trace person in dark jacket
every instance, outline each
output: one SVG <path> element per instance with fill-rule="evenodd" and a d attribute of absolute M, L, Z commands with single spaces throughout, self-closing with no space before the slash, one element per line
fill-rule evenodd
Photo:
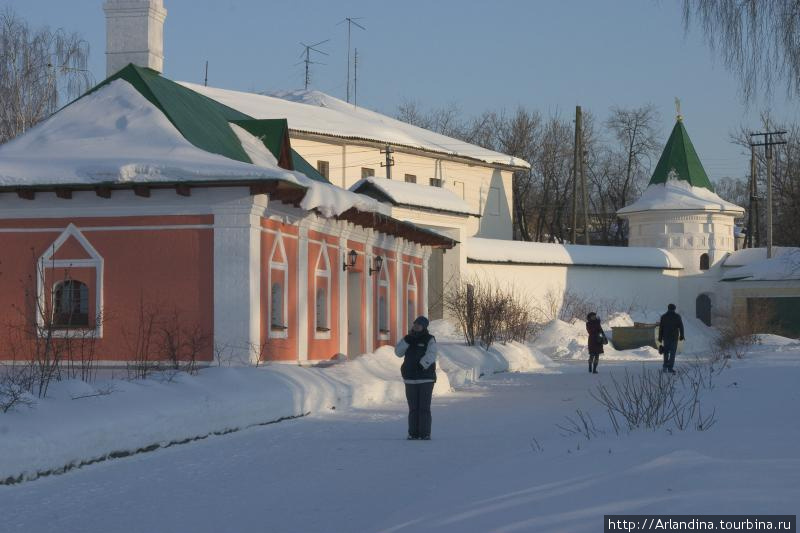
<path fill-rule="evenodd" d="M 414 321 L 413 326 L 409 334 L 399 341 L 395 348 L 395 355 L 405 358 L 400 369 L 405 385 L 406 395 L 409 408 L 408 423 L 408 440 L 430 440 L 432 420 L 431 411 L 431 403 L 433 390 L 436 379 L 436 363 L 437 349 L 435 337 L 428 332 L 429 319 L 421 315 Z"/>
<path fill-rule="evenodd" d="M 675 312 L 676 306 L 670 302 L 667 313 L 661 316 L 659 325 L 658 342 L 662 345 L 663 355 L 663 372 L 675 373 L 674 368 L 675 357 L 679 341 L 684 341 L 684 328 L 681 317 L 678 313 Z"/>
<path fill-rule="evenodd" d="M 604 353 L 603 345 L 608 342 L 601 325 L 601 321 L 593 311 L 587 315 L 586 327 L 588 335 L 589 369 L 589 373 L 597 373 L 597 367 L 599 360 L 599 354 Z"/>

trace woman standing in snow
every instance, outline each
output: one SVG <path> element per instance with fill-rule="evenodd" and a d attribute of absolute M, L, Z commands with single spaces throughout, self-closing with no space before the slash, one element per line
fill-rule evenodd
<path fill-rule="evenodd" d="M 400 369 L 404 380 L 407 400 L 409 408 L 408 425 L 408 440 L 430 440 L 432 418 L 430 409 L 433 389 L 436 379 L 436 360 L 437 350 L 435 337 L 428 332 L 429 319 L 421 315 L 414 321 L 413 326 L 409 334 L 399 341 L 395 348 L 395 355 L 405 358 Z"/>
<path fill-rule="evenodd" d="M 600 320 L 593 311 L 587 315 L 586 327 L 588 334 L 589 368 L 589 373 L 597 373 L 597 367 L 599 360 L 599 354 L 604 353 L 603 345 L 609 343 L 602 328 Z"/>

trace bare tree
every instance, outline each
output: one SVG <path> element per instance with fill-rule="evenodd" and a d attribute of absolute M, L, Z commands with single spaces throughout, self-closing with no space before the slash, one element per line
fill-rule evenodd
<path fill-rule="evenodd" d="M 62 29 L 52 30 L 48 28 L 33 29 L 8 8 L 0 14 L 0 110 L 0 144 L 12 139 L 52 114 L 66 100 L 76 97 L 90 87 L 92 78 L 87 69 L 89 46 L 77 33 L 68 33 Z"/>
<path fill-rule="evenodd" d="M 687 32 L 693 24 L 697 24 L 703 33 L 710 48 L 721 55 L 727 68 L 739 77 L 742 93 L 746 101 L 751 101 L 759 88 L 763 88 L 769 96 L 776 84 L 785 82 L 788 96 L 800 95 L 800 0 L 771 0 L 767 1 L 751 0 L 683 0 L 684 27 Z"/>
<path fill-rule="evenodd" d="M 662 145 L 658 142 L 655 126 L 659 119 L 658 111 L 651 103 L 640 107 L 628 109 L 616 107 L 611 107 L 611 114 L 605 124 L 617 144 L 612 150 L 612 163 L 616 168 L 611 171 L 608 190 L 610 205 L 615 212 L 637 198 L 650 175 L 653 159 L 658 157 Z M 625 238 L 622 220 L 617 220 L 614 244 L 624 244 Z"/>

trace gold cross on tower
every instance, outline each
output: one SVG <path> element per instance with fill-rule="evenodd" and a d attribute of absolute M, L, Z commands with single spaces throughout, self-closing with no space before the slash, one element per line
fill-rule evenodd
<path fill-rule="evenodd" d="M 682 122 L 683 117 L 682 117 L 680 105 L 681 105 L 679 97 L 675 97 L 676 114 L 677 120 L 677 121 Z"/>

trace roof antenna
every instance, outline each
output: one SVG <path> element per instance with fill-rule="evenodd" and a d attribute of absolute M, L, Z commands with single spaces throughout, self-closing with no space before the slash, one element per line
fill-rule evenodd
<path fill-rule="evenodd" d="M 362 17 L 347 17 L 340 22 L 336 24 L 339 25 L 345 23 L 343 22 L 348 22 L 347 53 L 347 95 L 346 100 L 349 104 L 350 100 L 350 54 L 351 32 L 352 24 L 363 30 L 366 30 L 366 28 L 360 24 L 354 21 L 364 18 Z"/>
<path fill-rule="evenodd" d="M 358 55 L 357 48 L 355 48 L 354 53 L 354 107 L 357 107 L 357 75 L 358 59 Z"/>
<path fill-rule="evenodd" d="M 206 60 L 205 65 L 205 71 L 204 86 L 207 86 L 208 78 L 208 64 L 209 64 L 208 60 Z"/>
<path fill-rule="evenodd" d="M 311 79 L 310 74 L 309 65 L 314 64 L 325 64 L 323 63 L 315 62 L 310 60 L 310 52 L 313 51 L 327 56 L 329 54 L 315 47 L 330 41 L 330 39 L 327 39 L 311 45 L 308 45 L 301 42 L 300 44 L 304 47 L 304 51 L 302 52 L 300 57 L 306 56 L 305 58 L 296 64 L 305 63 L 305 90 L 307 90 Z"/>

